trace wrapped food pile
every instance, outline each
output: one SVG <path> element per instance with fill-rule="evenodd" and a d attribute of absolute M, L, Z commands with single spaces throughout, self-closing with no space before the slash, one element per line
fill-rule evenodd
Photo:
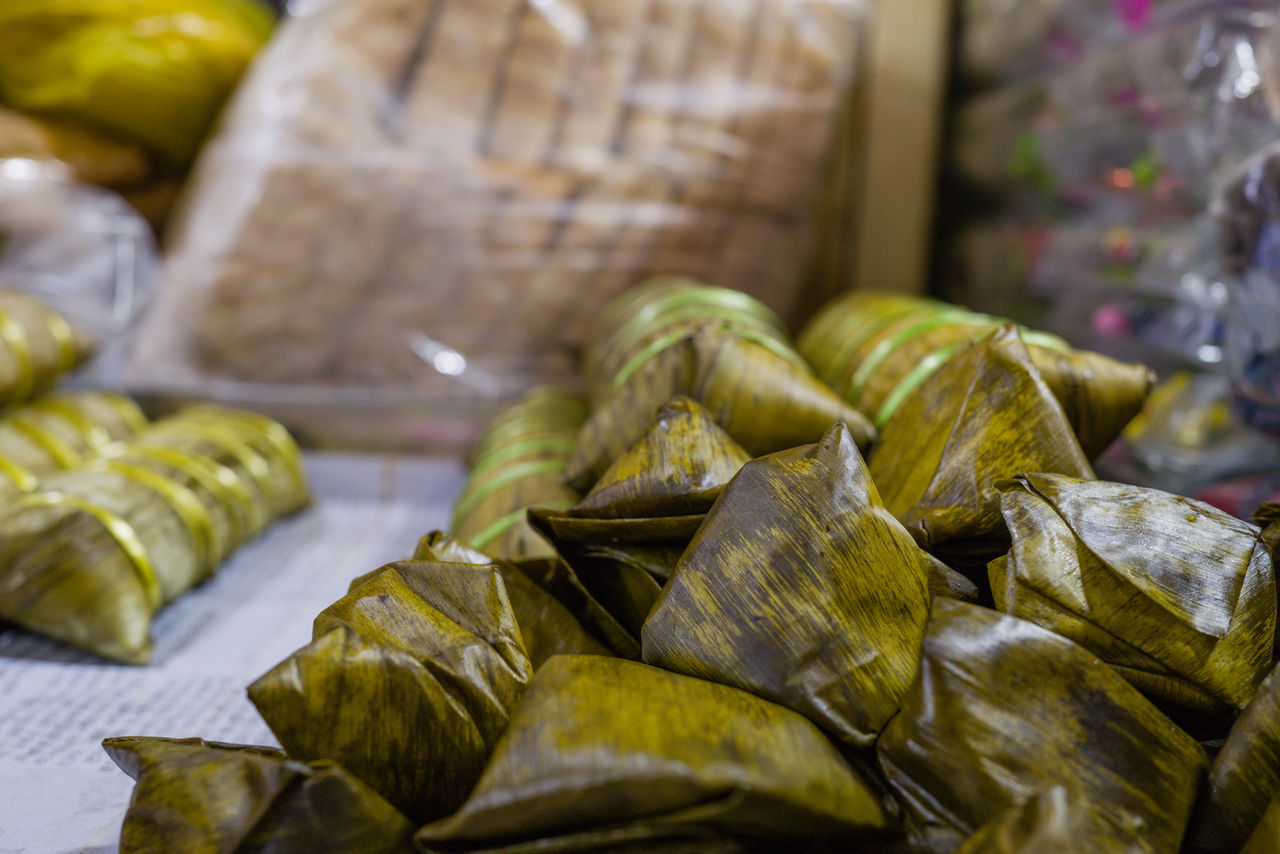
<path fill-rule="evenodd" d="M 515 489 L 488 518 L 528 507 L 526 536 L 544 535 L 544 547 L 491 557 L 455 536 L 431 532 L 410 559 L 365 574 L 315 620 L 312 640 L 252 684 L 248 694 L 284 750 L 156 738 L 109 738 L 105 749 L 138 783 L 122 830 L 122 851 L 599 852 L 1163 852 L 1272 851 L 1280 837 L 1280 729 L 1274 657 L 1277 605 L 1273 557 L 1259 528 L 1184 497 L 1094 479 L 1078 431 L 1103 445 L 1123 423 L 1105 359 L 1066 351 L 1012 324 L 937 311 L 963 331 L 889 413 L 879 433 L 814 378 L 756 302 L 695 283 L 663 281 L 626 296 L 626 309 L 604 313 L 589 372 L 596 392 L 576 450 L 591 449 L 585 492 Z M 584 414 L 577 400 L 541 389 L 497 421 L 481 449 L 475 483 L 509 462 L 565 471 L 566 437 Z M 860 355 L 869 387 L 889 396 L 901 381 L 889 336 L 890 347 Z M 851 322 L 824 331 L 828 346 L 850 358 L 866 340 Z M 1113 364 L 1132 381 L 1126 394 L 1145 394 L 1145 372 Z M 1054 384 L 1076 361 L 1087 361 L 1066 387 Z M 716 363 L 725 350 L 749 357 Z"/>
<path fill-rule="evenodd" d="M 0 471 L 23 478 L 18 495 L 0 505 L 0 618 L 108 658 L 132 664 L 146 664 L 151 652 L 149 626 L 155 611 L 209 577 L 237 546 L 257 535 L 272 520 L 302 508 L 309 498 L 300 452 L 284 428 L 260 415 L 208 407 L 193 408 L 144 428 L 133 404 L 108 395 L 77 395 L 40 402 L 0 420 Z M 32 470 L 47 454 L 48 464 Z"/>

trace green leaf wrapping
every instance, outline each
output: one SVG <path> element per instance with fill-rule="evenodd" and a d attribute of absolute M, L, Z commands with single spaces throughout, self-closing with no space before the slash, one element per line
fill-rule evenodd
<path fill-rule="evenodd" d="M 1270 668 L 1276 627 L 1276 591 L 1272 560 L 1255 527 L 1200 502 L 1151 489 L 1051 475 L 1027 474 L 1001 485 L 1002 510 L 1014 542 L 1007 559 L 992 564 L 991 581 L 997 607 L 1078 642 L 1114 666 L 1141 690 L 1156 698 L 1211 711 L 1220 706 L 1242 709 Z"/>
<path fill-rule="evenodd" d="M 103 747 L 116 764 L 137 781 L 121 833 L 120 854 L 151 854 L 157 852 L 204 854 L 412 854 L 412 825 L 381 797 L 333 763 L 305 764 L 289 760 L 278 750 L 185 739 L 121 737 L 104 740 Z"/>
<path fill-rule="evenodd" d="M 457 815 L 419 830 L 418 845 L 428 852 L 492 850 L 526 841 L 541 852 L 584 850 L 583 833 L 594 842 L 602 831 L 616 831 L 614 838 L 663 838 L 685 827 L 762 837 L 856 840 L 884 827 L 887 820 L 875 795 L 818 730 L 801 716 L 744 692 L 619 659 L 561 655 L 540 669 L 475 790 Z"/>
<path fill-rule="evenodd" d="M 842 743 L 867 747 L 892 715 L 914 674 L 929 607 L 928 577 L 938 565 L 884 509 L 848 430 L 837 422 L 819 443 L 767 456 L 747 464 L 725 488 L 667 584 L 643 629 L 644 661 L 664 668 L 741 688 L 804 714 Z"/>
<path fill-rule="evenodd" d="M 316 617 L 313 642 L 296 652 L 249 687 L 250 698 L 290 756 L 310 760 L 329 759 L 340 763 L 416 822 L 446 815 L 463 802 L 520 698 L 532 669 L 500 572 L 493 566 L 403 561 L 356 580 L 351 591 Z"/>
<path fill-rule="evenodd" d="M 1081 832 L 1109 838 L 1132 826 L 1142 827 L 1144 853 L 1172 854 L 1177 852 L 1207 760 L 1201 747 L 1177 727 L 1113 669 L 1076 644 L 1035 625 L 977 606 L 941 598 L 935 599 L 918 675 L 876 746 L 881 769 L 907 811 L 924 850 L 949 851 L 1005 811 L 1056 784 L 1090 807 L 1078 819 Z"/>

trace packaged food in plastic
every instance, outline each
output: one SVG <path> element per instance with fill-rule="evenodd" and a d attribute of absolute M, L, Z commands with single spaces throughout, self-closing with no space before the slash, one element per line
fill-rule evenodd
<path fill-rule="evenodd" d="M 115 193 L 75 182 L 64 165 L 21 158 L 0 159 L 0 287 L 20 291 L 50 307 L 83 336 L 98 343 L 99 356 L 90 372 L 99 382 L 118 381 L 122 373 L 124 337 L 148 300 L 155 261 L 155 242 L 148 224 Z M 50 346 L 33 340 L 33 357 Z M 72 340 L 77 354 L 84 346 L 73 332 Z M 50 331 L 55 337 L 65 338 L 66 332 Z"/>
<path fill-rule="evenodd" d="M 1225 6 L 1267 6 L 1264 0 L 1080 0 L 961 0 L 957 66 L 963 84 L 973 88 L 1008 82 L 1052 67 L 1079 61 L 1091 51 L 1130 40 L 1144 32 L 1178 18 Z"/>
<path fill-rule="evenodd" d="M 12 0 L 0 6 L 0 99 L 20 110 L 74 120 L 138 144 L 171 165 L 188 164 L 245 67 L 271 33 L 273 14 L 257 0 L 58 0 Z"/>
<path fill-rule="evenodd" d="M 177 393 L 215 381 L 220 396 L 410 405 L 441 411 L 499 398 L 570 373 L 590 320 L 612 296 L 654 273 L 681 272 L 752 293 L 793 319 L 812 294 L 802 287 L 824 167 L 860 61 L 864 0 L 767 0 L 759 3 L 596 0 L 352 0 L 297 3 L 255 65 L 200 160 L 167 263 L 161 300 L 146 322 L 132 366 L 140 386 Z"/>
<path fill-rule="evenodd" d="M 195 409 L 157 423 L 128 444 L 119 445 L 78 468 L 47 477 L 36 490 L 0 506 L 0 618 L 102 656 L 129 664 L 146 664 L 151 654 L 150 621 L 160 608 L 211 576 L 234 547 L 259 533 L 270 521 L 301 508 L 308 500 L 306 476 L 297 446 L 281 425 L 250 413 L 216 409 Z"/>
<path fill-rule="evenodd" d="M 1271 60 L 1277 13 L 1231 9 L 1161 28 L 1117 49 L 1099 53 L 1061 71 L 970 100 L 958 112 L 952 161 L 957 182 L 1022 211 L 1042 217 L 1084 212 L 1106 224 L 1150 225 L 1183 219 L 1202 210 L 1218 174 L 1276 136 L 1277 120 L 1271 108 L 1280 80 Z"/>

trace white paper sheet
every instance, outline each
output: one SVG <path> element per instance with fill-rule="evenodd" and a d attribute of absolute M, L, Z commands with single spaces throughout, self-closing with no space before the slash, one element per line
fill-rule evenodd
<path fill-rule="evenodd" d="M 119 828 L 134 783 L 113 765 L 99 745 L 103 738 L 116 735 L 193 736 L 236 743 L 277 744 L 246 698 L 245 686 L 310 639 L 311 621 L 321 609 L 344 594 L 351 579 L 395 559 L 409 557 L 422 533 L 447 526 L 447 515 L 464 479 L 464 468 L 457 461 L 326 454 L 308 456 L 308 466 L 317 500 L 313 508 L 270 529 L 261 539 L 242 548 L 209 583 L 178 600 L 154 620 L 155 656 L 147 668 L 115 665 L 14 629 L 0 629 L 0 854 L 109 854 L 116 851 Z"/>

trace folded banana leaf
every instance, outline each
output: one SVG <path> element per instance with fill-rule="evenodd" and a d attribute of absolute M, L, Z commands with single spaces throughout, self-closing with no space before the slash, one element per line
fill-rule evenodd
<path fill-rule="evenodd" d="M 661 409 L 644 436 L 610 466 L 594 487 L 574 508 L 530 508 L 530 522 L 569 564 L 580 581 L 635 639 L 666 578 L 722 489 L 751 457 L 719 427 L 702 406 L 687 397 L 676 397 Z"/>
<path fill-rule="evenodd" d="M 0 508 L 0 617 L 107 658 L 134 664 L 145 664 L 151 655 L 150 620 L 163 605 L 210 577 L 233 548 L 272 519 L 280 494 L 261 492 L 272 479 L 271 453 L 255 450 L 231 429 L 172 420 L 153 426 L 129 444 L 113 444 L 79 468 L 45 477 L 38 492 L 21 495 Z M 290 481 L 290 488 L 305 498 L 305 484 Z"/>
<path fill-rule="evenodd" d="M 287 759 L 280 750 L 187 739 L 121 737 L 106 739 L 102 745 L 113 761 L 137 782 L 122 826 L 120 854 L 152 854 L 156 852 L 181 852 L 185 854 L 325 854 L 411 854 L 413 826 L 377 794 L 334 763 L 305 764 Z"/>
<path fill-rule="evenodd" d="M 437 818 L 456 810 L 474 784 L 531 675 L 532 667 L 500 573 L 495 566 L 452 563 L 404 562 L 389 565 L 355 581 L 350 592 L 316 617 L 313 640 L 249 686 L 249 697 L 290 756 L 309 761 L 327 759 L 339 762 L 417 823 Z"/>
<path fill-rule="evenodd" d="M 895 711 L 914 674 L 929 609 L 928 579 L 934 562 L 883 507 L 848 429 L 837 421 L 820 442 L 750 461 L 727 486 L 684 554 L 643 627 L 643 660 L 659 667 L 741 688 L 802 713 L 843 744 L 868 747 Z"/>
<path fill-rule="evenodd" d="M 134 402 L 122 396 L 101 392 L 78 392 L 70 394 L 46 397 L 16 409 L 0 418 L 0 501 L 36 489 L 41 478 L 59 470 L 73 468 L 103 453 L 114 443 L 129 440 L 146 426 L 146 420 Z"/>
<path fill-rule="evenodd" d="M 817 314 L 799 335 L 797 347 L 819 377 L 871 418 L 877 428 L 882 428 L 933 374 L 945 366 L 965 345 L 985 337 L 1007 321 L 930 300 L 866 291 L 840 296 Z M 1062 338 L 1024 329 L 1029 358 L 1061 404 L 1087 458 L 1094 458 L 1109 446 L 1140 409 L 1155 379 L 1146 366 L 1121 363 L 1101 355 L 1072 349 Z"/>
<path fill-rule="evenodd" d="M 869 463 L 871 476 L 880 489 L 886 508 L 904 524 L 922 547 L 950 555 L 975 555 L 984 562 L 1007 549 L 1008 535 L 1001 517 L 996 482 L 1029 471 L 1057 472 L 1090 479 L 1094 475 L 1060 407 L 1029 360 L 1016 326 L 1005 326 L 966 346 L 930 377 L 897 410 L 885 427 Z"/>
<path fill-rule="evenodd" d="M 591 850 L 605 832 L 632 842 L 669 836 L 674 828 L 690 827 L 755 837 L 858 840 L 883 829 L 888 821 L 875 794 L 821 733 L 803 717 L 744 692 L 619 659 L 587 656 L 559 656 L 550 661 L 535 675 L 524 700 L 469 799 L 455 815 L 419 830 L 417 842 L 425 852 L 505 850 L 519 842 L 531 843 L 530 850 L 550 852 Z"/>
<path fill-rule="evenodd" d="M 1261 536 L 1272 552 L 1273 558 L 1280 555 L 1280 504 L 1268 503 L 1260 506 L 1254 513 L 1252 518 L 1253 522 L 1262 528 Z"/>
<path fill-rule="evenodd" d="M 492 558 L 466 546 L 443 532 L 434 532 L 422 538 L 414 555 L 414 560 L 474 564 L 492 564 L 501 575 L 531 663 L 535 670 L 551 657 L 560 654 L 608 655 L 606 648 L 586 631 L 568 609 L 513 564 Z"/>
<path fill-rule="evenodd" d="M 1138 828 L 1143 836 L 1140 851 L 1164 854 L 1177 852 L 1207 760 L 1201 746 L 1171 722 L 1121 676 L 1082 647 L 1033 624 L 974 605 L 941 598 L 935 598 L 919 671 L 897 714 L 876 742 L 880 768 L 910 817 L 918 851 L 951 851 L 989 822 L 1052 786 L 1061 786 L 1083 806 L 1071 821 L 1081 839 L 1110 839 L 1126 828 Z"/>
<path fill-rule="evenodd" d="M 1029 473 L 1001 484 L 1002 511 L 1014 542 L 1006 559 L 992 562 L 991 582 L 997 608 L 1076 641 L 1109 663 L 1149 697 L 1206 711 L 1244 708 L 1271 666 L 1276 627 L 1276 584 L 1271 555 L 1258 538 L 1258 528 L 1200 502 L 1141 487 Z"/>
<path fill-rule="evenodd" d="M 580 495 L 565 485 L 563 476 L 577 431 L 588 414 L 582 400 L 565 390 L 548 387 L 535 388 L 490 423 L 473 452 L 471 472 L 456 504 L 451 529 L 460 540 L 493 557 L 510 560 L 554 556 L 554 550 L 531 528 L 526 518 L 526 508 L 537 505 L 561 508 L 572 506 Z"/>
<path fill-rule="evenodd" d="M 15 406 L 37 397 L 53 386 L 59 379 L 82 363 L 93 351 L 94 345 L 82 332 L 72 326 L 63 316 L 32 296 L 16 290 L 0 288 L 0 408 Z"/>
<path fill-rule="evenodd" d="M 1276 668 L 1263 682 L 1248 705 L 1234 723 L 1226 740 L 1210 766 L 1208 785 L 1198 804 L 1188 835 L 1188 851 L 1196 852 L 1237 851 L 1259 824 L 1268 808 L 1280 795 L 1280 668 Z"/>
<path fill-rule="evenodd" d="M 1082 801 L 1065 787 L 1055 785 L 1037 793 L 1016 806 L 1008 809 L 982 827 L 957 850 L 955 854 L 1077 854 L 1082 851 L 1098 854 L 1141 854 L 1149 849 L 1144 845 L 1141 826 L 1110 823 L 1099 826 L 1095 819 L 1097 808 Z"/>
<path fill-rule="evenodd" d="M 1258 825 L 1244 846 L 1240 849 L 1239 854 L 1273 854 L 1280 849 L 1280 796 L 1271 802 Z"/>
<path fill-rule="evenodd" d="M 590 634 L 615 655 L 626 659 L 639 660 L 643 654 L 638 636 L 620 623 L 618 618 L 588 588 L 570 565 L 560 557 L 517 561 L 514 565 L 562 604 Z"/>
<path fill-rule="evenodd" d="M 578 435 L 577 446 L 566 473 L 568 483 L 585 492 L 601 477 L 607 468 L 642 436 L 663 405 L 680 394 L 694 399 L 707 409 L 718 424 L 753 457 L 816 441 L 834 420 L 844 420 L 860 447 L 867 447 L 876 433 L 864 417 L 814 377 L 767 309 L 745 296 L 721 289 L 692 287 L 687 284 L 672 295 L 659 288 L 622 296 L 632 316 L 619 327 L 615 321 L 626 313 L 606 307 L 597 339 L 607 343 L 590 346 L 585 371 L 593 383 L 593 413 Z"/>

